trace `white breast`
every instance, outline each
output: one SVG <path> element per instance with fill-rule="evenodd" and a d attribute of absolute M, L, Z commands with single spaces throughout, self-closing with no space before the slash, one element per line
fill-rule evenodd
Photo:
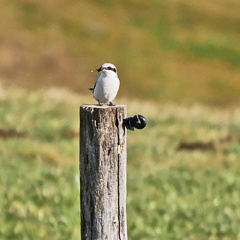
<path fill-rule="evenodd" d="M 101 74 L 96 83 L 96 85 L 94 89 L 94 98 L 101 103 L 105 103 L 112 102 L 115 98 L 119 89 L 120 83 L 120 82 L 117 76 L 108 76 Z"/>

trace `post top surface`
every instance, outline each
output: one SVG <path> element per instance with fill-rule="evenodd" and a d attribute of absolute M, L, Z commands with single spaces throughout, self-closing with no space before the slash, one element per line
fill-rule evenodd
<path fill-rule="evenodd" d="M 84 108 L 95 108 L 100 109 L 115 108 L 124 108 L 127 106 L 125 105 L 115 105 L 111 106 L 105 105 L 101 106 L 92 104 L 84 104 L 79 107 Z"/>

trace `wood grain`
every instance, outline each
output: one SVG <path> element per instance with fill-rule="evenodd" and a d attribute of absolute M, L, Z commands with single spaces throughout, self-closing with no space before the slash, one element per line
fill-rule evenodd
<path fill-rule="evenodd" d="M 82 105 L 80 109 L 80 185 L 81 207 L 81 240 L 127 240 L 126 204 L 126 130 L 123 124 L 123 119 L 126 118 L 126 106 L 108 106 Z"/>

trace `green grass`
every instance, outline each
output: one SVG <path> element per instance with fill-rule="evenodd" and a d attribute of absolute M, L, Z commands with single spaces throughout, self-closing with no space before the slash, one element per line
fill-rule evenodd
<path fill-rule="evenodd" d="M 240 150 L 239 144 L 240 138 L 240 113 L 238 108 L 223 109 L 219 108 L 211 108 L 195 105 L 185 107 L 170 103 L 160 104 L 145 101 L 122 99 L 117 99 L 116 103 L 127 104 L 129 116 L 140 112 L 146 117 L 148 122 L 147 128 L 141 131 L 128 132 L 128 196 L 127 200 L 128 230 L 129 239 L 133 240 L 164 239 L 191 239 L 195 240 L 210 239 L 238 239 L 240 234 L 239 228 L 240 222 L 240 191 L 239 164 Z M 78 144 L 78 110 L 81 103 L 92 102 L 91 98 L 81 95 L 77 95 L 62 89 L 53 89 L 30 92 L 13 87 L 7 87 L 1 86 L 0 113 L 0 130 L 12 129 L 16 136 L 0 137 L 0 197 L 1 201 L 0 210 L 0 238 L 4 240 L 13 239 L 80 239 L 80 231 Z M 212 141 L 215 146 L 215 150 L 205 151 L 191 151 L 177 150 L 181 141 L 192 142 L 196 141 L 207 142 Z M 229 135 L 231 135 L 231 141 L 221 141 Z M 17 136 L 16 132 L 23 135 Z"/>
<path fill-rule="evenodd" d="M 40 94 L 4 89 L 3 97 L 1 100 L 1 129 L 13 129 L 19 133 L 23 133 L 23 137 L 17 138 L 18 137 L 1 138 L 0 162 L 1 166 L 0 174 L 1 190 L 1 215 L 0 220 L 1 224 L 0 239 L 79 239 L 79 195 L 77 157 L 78 144 L 76 139 L 69 138 L 67 134 L 74 124 L 74 111 L 70 118 L 66 120 L 65 114 L 70 114 L 71 110 L 67 111 L 68 105 L 47 98 L 43 98 Z"/>
<path fill-rule="evenodd" d="M 93 85 L 97 75 L 89 73 L 91 69 L 95 69 L 105 62 L 114 62 L 118 68 L 121 84 L 120 96 L 162 101 L 175 101 L 183 103 L 200 103 L 225 106 L 236 104 L 240 99 L 239 95 L 240 87 L 240 59 L 239 9 L 240 5 L 238 0 L 209 1 L 205 0 L 199 2 L 186 0 L 172 1 L 161 0 L 151 1 L 141 1 L 129 0 L 116 3 L 112 1 L 95 1 L 57 0 L 49 1 L 17 0 L 8 1 L 0 0 L 0 19 L 1 23 L 0 40 L 1 45 L 0 66 L 0 77 L 3 81 L 34 89 L 51 86 L 66 87 L 78 93 L 86 94 L 88 88 Z M 220 82 L 223 88 L 216 86 L 215 82 Z"/>
<path fill-rule="evenodd" d="M 25 240 L 40 239 L 80 239 L 78 163 L 78 108 L 83 103 L 94 102 L 87 93 L 87 89 L 93 85 L 97 75 L 89 72 L 107 61 L 116 63 L 121 81 L 120 96 L 116 103 L 127 104 L 129 117 L 140 112 L 147 118 L 148 124 L 145 130 L 128 133 L 128 234 L 130 240 L 176 240 L 219 240 L 240 239 L 240 183 L 239 176 L 240 162 L 240 111 L 235 107 L 240 99 L 240 67 L 239 0 L 206 1 L 194 1 L 184 0 L 174 1 L 158 0 L 154 1 L 132 0 L 118 2 L 89 0 L 91 1 L 59 0 L 46 1 L 16 0 L 8 1 L 0 0 L 0 20 L 1 24 L 0 39 L 0 80 L 10 86 L 0 86 L 0 239 L 6 240 L 13 239 Z M 208 151 L 181 151 L 177 149 L 181 142 L 213 142 L 215 149 Z M 231 106 L 227 108 L 219 108 L 215 106 Z M 222 141 L 230 136 L 230 141 Z M 68 88 L 76 93 L 64 90 Z"/>

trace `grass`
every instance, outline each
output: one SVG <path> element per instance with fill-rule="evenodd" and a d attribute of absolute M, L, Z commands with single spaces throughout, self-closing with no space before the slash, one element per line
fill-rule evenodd
<path fill-rule="evenodd" d="M 128 234 L 130 240 L 165 239 L 225 239 L 238 239 L 240 235 L 239 229 L 240 219 L 240 192 L 239 165 L 240 149 L 239 145 L 240 113 L 238 108 L 210 108 L 198 105 L 186 106 L 176 105 L 172 103 L 159 104 L 145 101 L 122 99 L 117 99 L 116 103 L 127 104 L 129 116 L 140 112 L 146 117 L 148 122 L 147 128 L 141 131 L 128 132 L 128 196 L 127 200 L 128 222 Z M 94 101 L 87 96 L 74 94 L 63 89 L 52 89 L 41 91 L 28 91 L 14 87 L 1 86 L 0 123 L 1 129 L 0 166 L 0 196 L 1 200 L 0 211 L 0 239 L 71 239 L 80 239 L 78 163 L 78 109 L 80 104 Z M 196 151 L 178 150 L 180 142 L 196 142 L 213 142 L 215 148 L 208 151 Z M 2 135 L 8 129 L 12 129 L 11 134 Z"/>
<path fill-rule="evenodd" d="M 240 85 L 240 57 L 239 10 L 240 4 L 238 0 L 204 1 L 197 2 L 186 0 L 173 1 L 159 0 L 154 1 L 132 0 L 117 2 L 109 1 L 96 1 L 54 0 L 50 1 L 14 0 L 10 1 L 0 0 L 0 20 L 1 24 L 0 39 L 0 179 L 0 239 L 27 240 L 33 239 L 76 240 L 80 238 L 80 230 L 78 144 L 78 108 L 83 103 L 94 102 L 87 93 L 87 89 L 93 85 L 97 75 L 91 74 L 90 70 L 98 67 L 105 61 L 117 64 L 121 87 L 116 103 L 127 104 L 129 117 L 139 113 L 145 116 L 148 122 L 147 128 L 141 131 L 128 132 L 128 234 L 130 240 L 179 240 L 220 240 L 240 239 L 240 194 L 239 169 L 240 146 L 240 113 L 238 108 Z M 180 143 L 197 143 L 214 146 L 206 151 L 195 150 L 179 150 Z"/>
<path fill-rule="evenodd" d="M 98 67 L 104 62 L 113 62 L 117 65 L 121 82 L 120 96 L 162 101 L 175 101 L 189 104 L 200 103 L 216 105 L 233 105 L 239 102 L 240 80 L 240 58 L 239 9 L 240 5 L 238 0 L 204 1 L 198 2 L 186 0 L 174 1 L 157 0 L 148 2 L 131 0 L 117 3 L 110 1 L 79 1 L 71 0 L 67 2 L 63 0 L 44 1 L 22 0 L 8 1 L 0 0 L 0 15 L 1 27 L 0 38 L 1 46 L 0 67 L 1 77 L 4 81 L 13 83 L 19 86 L 33 89 L 56 86 L 69 88 L 78 93 L 86 94 L 88 88 L 92 86 L 97 76 L 90 74 L 90 70 Z M 215 82 L 221 82 L 222 88 L 217 87 Z"/>
<path fill-rule="evenodd" d="M 0 139 L 1 143 L 1 172 L 0 176 L 1 182 L 1 221 L 0 239 L 78 239 L 79 233 L 79 202 L 77 156 L 77 151 L 78 145 L 77 140 L 67 135 L 69 130 L 74 124 L 73 119 L 74 113 L 69 120 L 65 120 L 64 116 L 69 106 L 63 106 L 60 102 L 45 98 L 36 93 L 30 94 L 20 90 L 4 89 L 1 101 L 1 129 L 12 129 L 17 133 L 21 133 L 22 137 L 14 136 L 14 135 Z M 61 112 L 62 106 L 65 110 Z"/>

